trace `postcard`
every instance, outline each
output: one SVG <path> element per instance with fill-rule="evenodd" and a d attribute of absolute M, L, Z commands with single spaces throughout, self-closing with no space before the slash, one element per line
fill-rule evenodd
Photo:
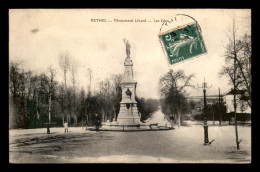
<path fill-rule="evenodd" d="M 251 164 L 251 49 L 251 9 L 9 9 L 9 163 L 15 164 L 54 163 L 128 163 L 132 164 L 147 163 L 196 163 Z"/>

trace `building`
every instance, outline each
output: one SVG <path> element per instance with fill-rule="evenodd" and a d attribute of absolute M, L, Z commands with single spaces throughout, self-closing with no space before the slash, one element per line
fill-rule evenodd
<path fill-rule="evenodd" d="M 250 106 L 248 106 L 247 102 L 243 100 L 241 100 L 242 95 L 244 95 L 245 91 L 238 91 L 235 93 L 236 95 L 236 101 L 237 105 L 236 112 L 239 113 L 246 113 L 251 114 L 251 110 Z M 230 113 L 234 112 L 234 95 L 233 90 L 231 90 L 231 91 L 223 95 L 223 102 L 225 103 L 226 109 L 226 113 Z"/>

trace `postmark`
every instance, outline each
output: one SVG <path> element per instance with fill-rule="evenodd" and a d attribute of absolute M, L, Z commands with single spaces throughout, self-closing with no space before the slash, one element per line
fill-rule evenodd
<path fill-rule="evenodd" d="M 183 26 L 178 26 L 160 33 L 159 35 L 159 39 L 163 50 L 169 64 L 172 65 L 179 63 L 200 55 L 207 53 L 207 51 L 201 32 L 200 27 L 199 27 L 197 22 L 194 21 L 187 24 L 181 25 Z"/>

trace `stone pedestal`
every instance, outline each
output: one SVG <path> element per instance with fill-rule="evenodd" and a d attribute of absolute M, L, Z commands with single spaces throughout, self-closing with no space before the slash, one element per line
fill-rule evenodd
<path fill-rule="evenodd" d="M 136 125 L 134 124 L 140 124 L 140 118 L 138 114 L 137 105 L 136 103 L 130 104 L 129 103 L 129 107 L 128 109 L 127 104 L 123 103 L 121 103 L 120 107 L 120 111 L 118 115 L 117 122 L 120 124 L 132 125 L 132 124 Z"/>
<path fill-rule="evenodd" d="M 130 57 L 128 57 L 125 59 L 124 66 L 125 67 L 123 79 L 121 83 L 122 93 L 122 100 L 120 103 L 120 110 L 118 116 L 117 121 L 119 124 L 128 125 L 136 125 L 140 124 L 140 117 L 138 113 L 137 104 L 136 100 L 135 99 L 136 93 L 136 89 L 137 81 L 136 83 L 133 77 L 133 67 L 132 69 L 133 63 Z"/>

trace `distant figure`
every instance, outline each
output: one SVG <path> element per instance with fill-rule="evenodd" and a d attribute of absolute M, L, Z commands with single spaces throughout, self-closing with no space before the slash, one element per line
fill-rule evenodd
<path fill-rule="evenodd" d="M 65 132 L 64 130 L 65 133 L 68 132 L 68 123 L 66 122 L 65 121 L 64 126 Z"/>
<path fill-rule="evenodd" d="M 165 130 L 167 127 L 167 123 L 166 116 L 164 116 L 165 126 Z"/>
<path fill-rule="evenodd" d="M 100 121 L 98 117 L 98 114 L 95 114 L 95 119 L 96 117 L 95 121 L 96 131 L 97 133 L 99 131 Z"/>
<path fill-rule="evenodd" d="M 99 130 L 100 125 L 100 121 L 98 120 L 97 119 L 95 126 L 96 124 L 96 132 L 100 131 Z"/>
<path fill-rule="evenodd" d="M 174 116 L 172 115 L 170 116 L 171 128 L 175 128 L 173 126 L 174 120 Z"/>
<path fill-rule="evenodd" d="M 49 123 L 47 125 L 47 134 L 50 134 L 50 130 Z"/>

